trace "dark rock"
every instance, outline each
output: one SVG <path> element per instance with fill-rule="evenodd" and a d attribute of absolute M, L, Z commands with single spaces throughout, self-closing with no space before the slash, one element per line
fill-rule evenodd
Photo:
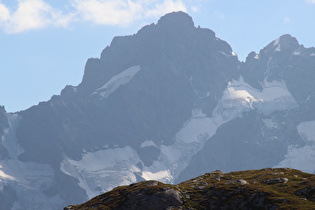
<path fill-rule="evenodd" d="M 242 179 L 239 179 L 235 180 L 230 180 L 224 183 L 227 184 L 236 184 L 245 185 L 249 183 L 245 180 L 243 179 Z"/>
<path fill-rule="evenodd" d="M 309 186 L 311 187 L 307 187 L 296 191 L 295 194 L 295 195 L 299 196 L 303 196 L 304 198 L 312 201 L 315 202 L 315 186 Z"/>
<path fill-rule="evenodd" d="M 198 183 L 200 186 L 207 186 L 208 184 L 209 183 L 203 181 Z"/>

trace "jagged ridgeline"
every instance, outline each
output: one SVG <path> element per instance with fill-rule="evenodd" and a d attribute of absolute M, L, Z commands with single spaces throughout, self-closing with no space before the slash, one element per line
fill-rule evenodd
<path fill-rule="evenodd" d="M 82 82 L 76 86 L 66 86 L 59 95 L 26 110 L 16 113 L 7 113 L 3 107 L 0 108 L 0 190 L 0 209 L 61 209 L 69 204 L 82 203 L 100 194 L 119 186 L 146 180 L 155 180 L 168 184 L 175 184 L 214 170 L 219 169 L 225 172 L 256 169 L 271 167 L 291 167 L 310 173 L 315 172 L 315 108 L 315 48 L 306 48 L 290 35 L 283 35 L 273 41 L 259 52 L 251 52 L 244 62 L 240 62 L 229 44 L 219 38 L 209 29 L 194 26 L 192 18 L 183 12 L 174 12 L 161 17 L 157 23 L 145 26 L 134 35 L 115 37 L 110 44 L 101 53 L 100 58 L 92 58 L 87 61 Z"/>
<path fill-rule="evenodd" d="M 98 196 L 83 204 L 79 205 L 72 205 L 63 209 L 68 210 L 99 209 L 149 209 L 153 210 L 170 209 L 244 209 L 252 210 L 253 209 L 314 209 L 315 205 L 315 175 L 304 173 L 300 171 L 289 168 L 284 168 L 272 169 L 268 169 L 233 172 L 225 174 L 218 170 L 175 185 L 166 184 L 155 181 L 149 181 L 141 182 L 127 186 L 122 186 L 115 188 L 111 191 Z"/>

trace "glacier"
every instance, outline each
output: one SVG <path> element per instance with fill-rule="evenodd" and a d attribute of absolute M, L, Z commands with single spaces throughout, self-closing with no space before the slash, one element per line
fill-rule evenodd
<path fill-rule="evenodd" d="M 283 161 L 282 161 L 276 166 L 274 167 L 288 167 L 297 168 L 303 171 L 310 173 L 315 173 L 315 164 L 314 166 L 315 160 L 315 121 L 304 121 L 306 122 L 302 122 L 297 125 L 297 129 L 301 137 L 305 140 L 306 144 L 305 146 L 291 145 L 288 147 L 287 152 Z"/>
<path fill-rule="evenodd" d="M 278 165 L 274 166 L 275 168 L 284 167 L 296 168 L 302 171 L 309 173 L 315 173 L 315 164 L 314 166 L 315 160 L 315 145 L 308 145 L 300 147 L 296 145 L 290 145 L 283 161 L 281 161 Z"/>
<path fill-rule="evenodd" d="M 84 154 L 81 160 L 77 161 L 71 159 L 66 157 L 62 162 L 60 168 L 62 172 L 71 176 L 79 180 L 79 186 L 86 191 L 87 195 L 89 199 L 94 197 L 99 194 L 110 190 L 117 186 L 122 185 L 126 185 L 137 181 L 135 173 L 140 172 L 140 169 L 136 165 L 140 160 L 135 150 L 130 147 L 131 146 L 127 146 L 123 148 L 110 148 L 104 149 L 94 152 L 89 152 Z"/>
<path fill-rule="evenodd" d="M 226 109 L 239 107 L 240 110 L 236 112 L 240 112 L 252 109 L 256 109 L 260 112 L 267 116 L 268 115 L 275 111 L 282 110 L 294 109 L 298 107 L 298 105 L 294 98 L 287 88 L 284 81 L 275 81 L 269 82 L 265 80 L 261 85 L 262 89 L 261 91 L 254 88 L 244 81 L 242 77 L 240 77 L 239 80 L 232 80 L 224 92 L 221 101 L 223 102 L 222 107 Z"/>
<path fill-rule="evenodd" d="M 315 121 L 308 121 L 304 122 L 301 122 L 301 123 L 297 125 L 297 129 L 301 136 L 305 138 L 306 140 L 310 142 L 314 142 L 315 144 Z"/>

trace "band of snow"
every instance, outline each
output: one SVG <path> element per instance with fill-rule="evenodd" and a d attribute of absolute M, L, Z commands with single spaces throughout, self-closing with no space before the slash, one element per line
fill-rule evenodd
<path fill-rule="evenodd" d="M 273 45 L 276 46 L 277 46 L 275 50 L 276 51 L 280 52 L 281 51 L 280 44 L 280 38 L 276 39 L 278 40 L 275 40 Z"/>
<path fill-rule="evenodd" d="M 155 141 L 149 140 L 142 142 L 142 145 L 141 143 L 140 148 L 151 147 L 149 146 L 157 147 L 155 143 L 153 142 Z"/>
<path fill-rule="evenodd" d="M 117 75 L 112 77 L 109 81 L 100 88 L 99 88 L 92 94 L 99 94 L 102 98 L 106 98 L 111 94 L 117 90 L 121 85 L 124 85 L 130 82 L 131 80 L 140 70 L 141 69 L 139 65 L 137 65 L 129 68 Z"/>

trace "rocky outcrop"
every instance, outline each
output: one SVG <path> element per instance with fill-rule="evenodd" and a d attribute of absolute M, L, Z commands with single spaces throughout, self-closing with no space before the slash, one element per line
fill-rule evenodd
<path fill-rule="evenodd" d="M 267 183 L 284 183 L 284 184 L 288 182 L 288 178 L 273 178 L 275 179 L 271 179 L 267 180 Z"/>
<path fill-rule="evenodd" d="M 101 209 L 107 207 L 115 209 L 128 209 L 132 210 L 143 209 L 157 210 L 164 209 L 168 209 L 183 206 L 183 194 L 178 188 L 155 181 L 148 181 L 146 182 L 141 182 L 136 184 L 132 184 L 127 187 L 119 187 L 114 189 L 110 192 L 98 197 L 94 200 L 93 204 L 87 206 L 88 208 L 97 209 Z M 77 209 L 77 206 L 69 206 L 65 208 L 66 210 Z"/>
<path fill-rule="evenodd" d="M 268 169 L 233 172 L 224 174 L 220 171 L 215 171 L 204 175 L 181 183 L 177 185 L 171 185 L 165 184 L 155 181 L 148 181 L 115 188 L 111 191 L 98 196 L 83 204 L 68 206 L 64 210 L 94 209 L 276 209 L 280 208 L 287 209 L 310 209 L 314 207 L 315 203 L 315 175 L 304 173 L 300 171 L 291 169 L 283 168 L 272 169 Z M 218 175 L 221 179 L 217 179 Z"/>

